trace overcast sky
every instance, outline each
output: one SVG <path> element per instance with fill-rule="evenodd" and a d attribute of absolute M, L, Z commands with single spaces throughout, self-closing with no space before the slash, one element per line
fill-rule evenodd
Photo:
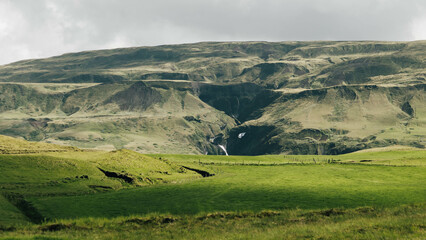
<path fill-rule="evenodd" d="M 24 59 L 47 57 L 69 52 L 98 49 L 209 41 L 240 41 L 253 40 L 276 41 L 299 40 L 387 40 L 392 41 L 421 40 L 426 39 L 426 0 L 0 0 L 0 65 Z"/>

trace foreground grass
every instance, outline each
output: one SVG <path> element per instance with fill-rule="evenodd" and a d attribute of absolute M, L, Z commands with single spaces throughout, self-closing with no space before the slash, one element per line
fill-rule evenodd
<path fill-rule="evenodd" d="M 334 156 L 249 156 L 143 155 L 125 150 L 111 152 L 92 152 L 80 151 L 25 154 L 0 154 L 0 238 L 13 239 L 239 239 L 425 239 L 426 191 L 425 151 L 407 150 L 395 151 L 363 152 Z M 134 178 L 134 182 L 130 184 L 121 179 L 106 177 L 98 167 Z M 187 170 L 181 166 L 207 171 L 216 175 L 202 179 L 200 174 Z M 143 184 L 147 177 L 153 182 Z"/>
<path fill-rule="evenodd" d="M 121 217 L 109 219 L 99 218 L 84 218 L 76 220 L 64 220 L 49 222 L 39 225 L 30 225 L 0 230 L 0 239 L 422 239 L 426 238 L 425 227 L 426 208 L 424 204 L 419 204 L 389 208 L 377 208 L 367 207 L 352 209 L 305 210 L 263 211 L 258 213 L 248 212 L 219 212 L 192 216 L 158 215 Z"/>

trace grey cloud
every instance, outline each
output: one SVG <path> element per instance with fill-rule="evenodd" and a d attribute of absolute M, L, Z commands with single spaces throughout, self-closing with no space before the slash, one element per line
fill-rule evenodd
<path fill-rule="evenodd" d="M 261 40 L 270 41 L 307 40 L 413 40 L 425 37 L 426 21 L 426 2 L 422 0 L 262 0 L 149 0 L 142 1 L 134 0 L 0 0 L 0 35 L 0 65 L 25 58 L 45 57 L 73 51 L 121 47 L 204 41 Z"/>

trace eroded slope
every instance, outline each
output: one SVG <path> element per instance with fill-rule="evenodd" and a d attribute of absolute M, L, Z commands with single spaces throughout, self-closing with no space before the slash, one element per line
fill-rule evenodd
<path fill-rule="evenodd" d="M 426 41 L 404 42 L 319 42 L 231 42 L 225 43 L 215 42 L 93 51 L 66 54 L 53 58 L 22 61 L 0 67 L 0 129 L 0 133 L 32 140 L 64 144 L 87 148 L 112 149 L 126 148 L 146 153 L 161 153 L 224 154 L 219 145 L 226 146 L 231 154 L 293 153 L 298 154 L 336 154 L 367 148 L 401 144 L 424 148 L 426 132 L 425 121 Z"/>

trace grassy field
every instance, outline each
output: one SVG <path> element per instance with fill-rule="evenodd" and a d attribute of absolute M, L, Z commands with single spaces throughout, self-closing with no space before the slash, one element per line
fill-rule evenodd
<path fill-rule="evenodd" d="M 150 156 L 160 158 L 169 159 L 177 163 L 184 163 L 188 164 L 192 163 L 204 165 L 274 165 L 297 164 L 314 164 L 337 163 L 356 163 L 380 165 L 405 166 L 426 166 L 426 151 L 420 149 L 416 149 L 408 147 L 391 147 L 387 148 L 381 148 L 371 149 L 367 151 L 362 151 L 340 155 L 272 155 L 250 156 L 240 156 L 210 155 L 206 156 L 196 155 L 158 154 L 150 154 Z"/>
<path fill-rule="evenodd" d="M 31 198 L 30 200 L 44 216 L 50 219 L 88 217 L 115 217 L 124 215 L 158 213 L 185 214 L 192 214 L 222 211 L 252 211 L 292 209 L 298 209 L 351 208 L 365 206 L 375 206 L 386 207 L 412 203 L 418 203 L 425 200 L 426 173 L 424 168 L 406 167 L 330 165 L 316 165 L 292 166 L 220 166 L 212 168 L 219 173 L 216 177 L 205 178 L 187 183 L 144 187 L 90 195 Z"/>
<path fill-rule="evenodd" d="M 121 217 L 109 219 L 101 218 L 83 218 L 75 220 L 60 220 L 38 225 L 21 226 L 14 229 L 5 229 L 4 233 L 0 233 L 0 238 L 9 239 L 425 239 L 425 224 L 424 220 L 426 213 L 424 205 L 411 205 L 394 208 L 375 208 L 369 207 L 350 209 L 306 210 L 263 211 L 258 213 L 246 212 L 218 212 L 193 216 L 160 215 Z"/>
<path fill-rule="evenodd" d="M 425 238 L 426 190 L 425 151 L 402 147 L 369 150 L 344 155 L 324 156 L 228 156 L 184 155 L 144 155 L 127 150 L 109 152 L 80 150 L 73 148 L 55 150 L 50 144 L 40 145 L 36 149 L 29 143 L 21 141 L 21 154 L 0 154 L 0 238 L 11 239 L 170 239 L 298 239 L 302 238 L 315 239 L 421 239 Z M 206 172 L 213 176 L 203 178 L 201 172 Z M 27 150 L 40 151 L 28 154 Z"/>

